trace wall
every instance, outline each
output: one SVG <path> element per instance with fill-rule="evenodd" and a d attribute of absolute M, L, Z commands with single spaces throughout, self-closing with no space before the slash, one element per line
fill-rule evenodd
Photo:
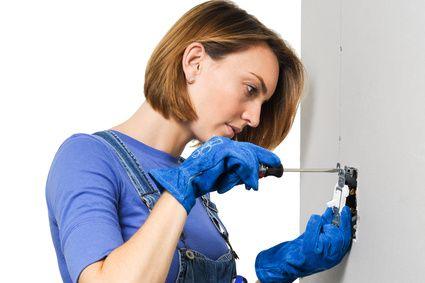
<path fill-rule="evenodd" d="M 411 1 L 309 1 L 302 1 L 302 22 L 301 55 L 308 73 L 307 94 L 302 104 L 301 113 L 301 167 L 332 167 L 339 163 L 359 168 L 358 187 L 358 210 L 360 218 L 358 225 L 358 240 L 354 243 L 350 253 L 338 267 L 303 279 L 303 283 L 312 282 L 425 282 L 425 276 L 419 272 L 425 261 L 425 207 L 422 202 L 425 196 L 421 177 L 425 162 L 425 133 L 423 129 L 425 96 L 425 54 L 425 18 L 423 14 L 425 2 L 417 0 Z M 312 212 L 320 215 L 324 211 L 326 202 L 331 199 L 333 187 L 337 179 L 336 174 L 304 173 L 301 177 L 301 218 L 300 225 L 302 232 Z"/>

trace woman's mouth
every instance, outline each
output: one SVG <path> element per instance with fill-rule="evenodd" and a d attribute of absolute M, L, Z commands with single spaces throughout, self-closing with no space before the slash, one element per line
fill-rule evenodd
<path fill-rule="evenodd" d="M 235 132 L 232 127 L 227 124 L 225 124 L 227 129 L 227 133 L 230 137 L 231 139 L 235 134 Z"/>

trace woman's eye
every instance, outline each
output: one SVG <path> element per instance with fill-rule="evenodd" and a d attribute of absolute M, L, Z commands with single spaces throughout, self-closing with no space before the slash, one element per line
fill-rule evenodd
<path fill-rule="evenodd" d="M 257 88 L 254 87 L 250 85 L 247 85 L 247 92 L 249 96 L 257 95 L 256 94 L 257 92 Z"/>

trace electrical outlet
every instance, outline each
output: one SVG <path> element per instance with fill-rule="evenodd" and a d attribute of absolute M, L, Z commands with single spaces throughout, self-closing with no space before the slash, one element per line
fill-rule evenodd
<path fill-rule="evenodd" d="M 358 221 L 359 219 L 357 207 L 357 187 L 358 169 L 357 169 L 353 167 L 349 167 L 345 166 L 345 183 L 349 188 L 349 194 L 346 199 L 346 205 L 350 208 L 352 217 L 352 238 L 355 243 L 358 239 Z"/>

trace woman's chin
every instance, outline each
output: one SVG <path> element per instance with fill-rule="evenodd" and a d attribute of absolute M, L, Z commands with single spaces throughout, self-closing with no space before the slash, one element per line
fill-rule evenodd
<path fill-rule="evenodd" d="M 216 131 L 208 133 L 204 135 L 196 136 L 193 138 L 203 143 L 216 136 L 224 137 L 232 139 L 234 138 L 234 135 L 233 130 L 230 129 L 231 132 L 227 131 L 227 129 L 224 130 L 222 129 Z M 227 128 L 227 125 L 226 126 Z"/>

